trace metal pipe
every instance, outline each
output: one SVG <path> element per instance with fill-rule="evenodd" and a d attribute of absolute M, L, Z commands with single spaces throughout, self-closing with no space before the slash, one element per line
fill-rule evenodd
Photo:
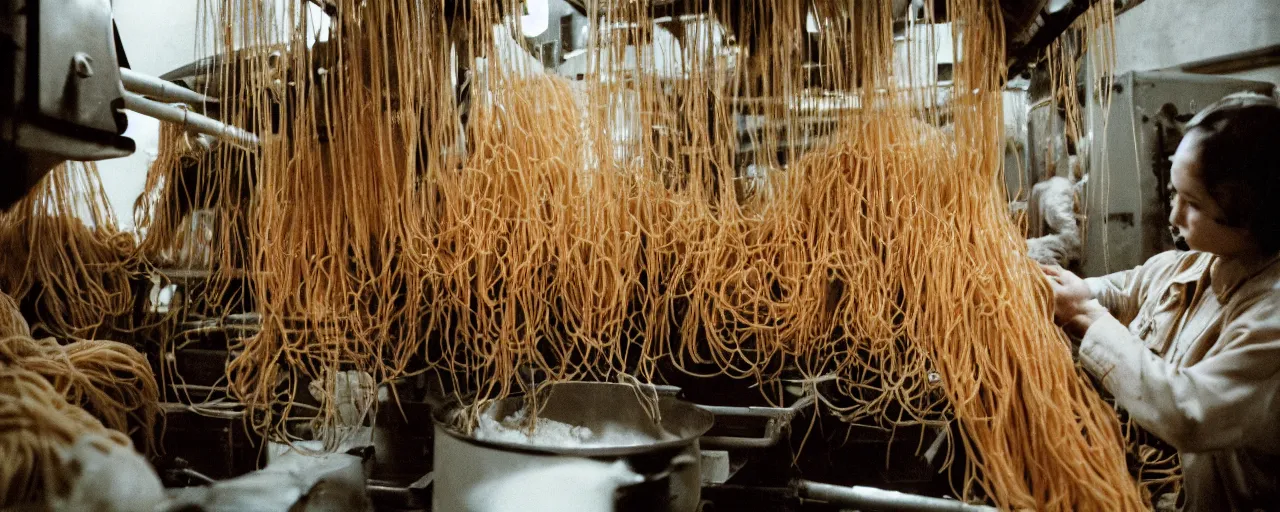
<path fill-rule="evenodd" d="M 139 73 L 126 68 L 120 68 L 121 80 L 126 90 L 143 95 L 163 100 L 180 102 L 194 105 L 217 102 L 215 99 L 162 79 Z"/>
<path fill-rule="evenodd" d="M 126 108 L 144 115 L 180 125 L 193 132 L 214 136 L 238 142 L 245 145 L 255 146 L 260 142 L 257 136 L 249 132 L 190 111 L 167 104 L 154 101 L 132 92 L 125 92 L 124 97 Z"/>
<path fill-rule="evenodd" d="M 804 480 L 799 480 L 795 484 L 801 497 L 809 499 L 818 500 L 837 505 L 870 510 L 938 512 L 996 512 L 995 508 L 982 505 L 972 505 L 961 501 L 916 495 L 862 486 L 845 487 Z"/>

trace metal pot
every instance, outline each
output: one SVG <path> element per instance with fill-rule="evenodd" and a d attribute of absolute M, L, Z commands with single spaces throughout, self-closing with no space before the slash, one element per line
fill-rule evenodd
<path fill-rule="evenodd" d="M 548 447 L 480 439 L 458 429 L 451 410 L 437 410 L 435 418 L 433 510 L 472 512 L 571 510 L 583 512 L 644 511 L 695 512 L 700 500 L 700 456 L 698 440 L 713 424 L 712 414 L 686 402 L 665 395 L 659 399 L 660 425 L 651 420 L 634 387 L 622 384 L 579 382 L 547 384 L 538 391 L 538 417 L 600 432 L 610 428 L 644 433 L 661 441 L 629 446 Z M 484 413 L 499 421 L 526 407 L 526 397 L 515 397 L 498 401 Z"/>

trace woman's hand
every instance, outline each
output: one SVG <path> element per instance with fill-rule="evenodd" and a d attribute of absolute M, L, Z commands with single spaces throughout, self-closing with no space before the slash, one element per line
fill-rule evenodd
<path fill-rule="evenodd" d="M 1050 282 L 1054 295 L 1054 321 L 1070 334 L 1080 338 L 1097 319 L 1109 314 L 1106 309 L 1092 297 L 1092 293 L 1086 283 L 1073 273 L 1058 266 L 1041 265 L 1043 272 Z"/>

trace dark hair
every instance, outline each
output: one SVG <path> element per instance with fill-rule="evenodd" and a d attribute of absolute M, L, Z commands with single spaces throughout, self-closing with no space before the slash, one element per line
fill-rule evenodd
<path fill-rule="evenodd" d="M 1199 132 L 1199 176 L 1208 192 L 1223 211 L 1228 225 L 1247 229 L 1262 249 L 1268 252 L 1280 251 L 1280 105 L 1275 98 L 1252 93 L 1236 93 L 1228 96 L 1199 112 L 1186 126 L 1187 135 Z"/>

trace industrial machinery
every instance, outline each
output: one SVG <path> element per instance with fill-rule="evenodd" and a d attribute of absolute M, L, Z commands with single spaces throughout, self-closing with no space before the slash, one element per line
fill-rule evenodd
<path fill-rule="evenodd" d="M 0 160 L 7 163 L 4 177 L 9 185 L 0 192 L 0 209 L 5 209 L 24 196 L 52 167 L 67 160 L 94 161 L 127 156 L 136 149 L 133 140 L 122 136 L 127 126 L 125 109 L 188 127 L 190 131 L 234 139 L 244 144 L 256 144 L 255 136 L 187 109 L 159 102 L 153 98 L 200 106 L 212 100 L 202 95 L 132 71 L 112 19 L 109 0 L 9 0 L 0 5 L 0 77 L 0 136 Z"/>
<path fill-rule="evenodd" d="M 815 412 L 813 388 L 823 383 L 802 383 L 779 391 L 782 405 L 763 404 L 760 392 L 730 378 L 699 378 L 661 389 L 673 419 L 678 412 L 692 419 L 673 448 L 678 452 L 638 485 L 669 495 L 674 475 L 699 496 L 678 510 L 839 510 L 845 508 L 917 510 L 983 510 L 945 497 L 954 487 L 947 474 L 940 474 L 942 446 L 955 436 L 945 426 L 923 425 L 894 432 L 868 425 L 852 426 Z M 309 464 L 286 460 L 259 472 L 271 442 L 248 433 L 243 412 L 229 398 L 223 379 L 231 340 L 252 335 L 260 321 L 247 304 L 245 313 L 215 318 L 203 317 L 200 304 L 174 301 L 162 307 L 182 310 L 168 341 L 149 348 L 154 365 L 173 364 L 181 383 L 166 387 L 167 413 L 162 457 L 154 461 L 165 484 L 181 503 L 212 511 L 276 489 L 289 494 L 302 510 L 314 510 L 325 483 L 361 486 L 375 508 L 386 510 L 429 510 L 436 483 L 455 481 L 460 474 L 431 462 L 466 460 L 468 455 L 438 450 L 442 434 L 449 450 L 476 447 L 441 427 L 443 401 L 428 375 L 418 375 L 378 391 L 383 405 L 365 429 L 368 434 L 344 457 L 321 458 Z M 125 108 L 253 150 L 255 135 L 217 121 L 210 76 L 236 55 L 223 55 L 179 69 L 159 80 L 129 71 L 121 40 L 112 27 L 108 0 L 11 0 L 0 11 L 0 72 L 12 71 L 10 80 L 0 80 L 0 161 L 16 162 L 1 174 L 8 182 L 0 208 L 19 200 L 51 167 L 65 160 L 98 160 L 126 155 L 136 148 L 123 134 Z M 1061 31 L 1091 3 L 1041 0 L 1033 2 L 1002 1 L 1009 35 L 1009 61 L 1016 69 Z M 557 30 L 534 39 L 541 64 L 559 68 L 574 50 L 574 36 L 591 10 L 586 2 L 569 1 L 573 11 L 559 11 Z M 198 297 L 208 273 L 190 269 L 156 269 L 155 282 L 174 296 Z M 655 8 L 668 11 L 673 30 L 685 16 L 706 11 L 703 2 L 654 2 Z M 895 1 L 896 13 L 931 10 L 936 19 L 945 19 L 945 2 Z M 740 127 L 744 144 L 771 130 L 743 118 Z M 579 410 L 608 403 L 617 403 L 615 395 L 580 404 Z M 466 103 L 466 82 L 459 83 L 458 101 Z M 394 405 L 384 397 L 392 393 L 399 399 Z M 155 99 L 186 104 L 182 109 Z M 602 453 L 578 453 L 594 460 Z M 284 480 L 302 487 L 276 485 Z M 323 46 L 314 56 L 322 62 Z"/>
<path fill-rule="evenodd" d="M 1089 175 L 1086 189 L 1085 252 L 1081 267 L 1086 275 L 1095 276 L 1136 267 L 1155 254 L 1174 248 L 1175 239 L 1170 232 L 1170 159 L 1182 139 L 1182 126 L 1201 109 L 1231 93 L 1249 91 L 1271 95 L 1275 87 L 1271 83 L 1186 73 L 1156 71 L 1126 73 L 1110 80 L 1109 105 L 1102 91 L 1089 91 L 1086 102 L 1086 122 L 1093 137 L 1088 155 Z"/>

